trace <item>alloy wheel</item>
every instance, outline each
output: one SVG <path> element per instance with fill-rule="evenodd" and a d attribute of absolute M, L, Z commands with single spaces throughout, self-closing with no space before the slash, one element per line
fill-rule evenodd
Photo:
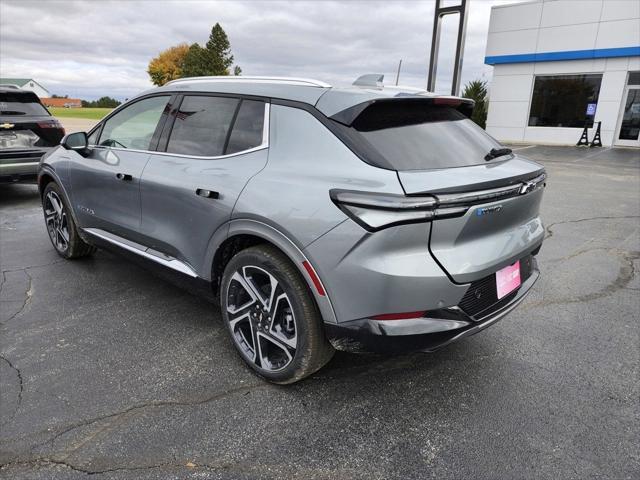
<path fill-rule="evenodd" d="M 44 209 L 45 219 L 48 232 L 52 242 L 58 251 L 65 252 L 69 245 L 70 238 L 66 212 L 63 203 L 57 193 L 51 190 L 45 195 Z"/>
<path fill-rule="evenodd" d="M 264 269 L 256 266 L 243 266 L 232 274 L 226 294 L 226 307 L 230 329 L 235 342 L 244 357 L 261 369 L 273 372 L 286 368 L 294 358 L 297 345 L 297 324 L 290 299 L 276 278 Z"/>

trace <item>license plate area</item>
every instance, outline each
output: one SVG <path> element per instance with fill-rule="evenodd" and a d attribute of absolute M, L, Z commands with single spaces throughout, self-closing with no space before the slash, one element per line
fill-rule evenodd
<path fill-rule="evenodd" d="M 520 265 L 520 261 L 516 261 L 513 265 L 508 266 L 496 272 L 495 276 L 496 282 L 496 291 L 498 300 L 504 297 L 516 289 L 521 285 Z"/>

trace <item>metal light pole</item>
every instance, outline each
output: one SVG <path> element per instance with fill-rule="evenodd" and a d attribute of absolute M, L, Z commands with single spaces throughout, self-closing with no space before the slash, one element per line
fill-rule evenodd
<path fill-rule="evenodd" d="M 451 94 L 455 96 L 459 95 L 462 67 L 468 10 L 467 6 L 468 0 L 461 0 L 460 5 L 445 7 L 440 6 L 442 0 L 435 0 L 434 19 L 428 79 L 427 90 L 433 92 L 435 89 L 441 27 L 441 22 L 443 17 L 450 14 L 459 14 L 459 20 L 455 60 L 452 85 Z"/>

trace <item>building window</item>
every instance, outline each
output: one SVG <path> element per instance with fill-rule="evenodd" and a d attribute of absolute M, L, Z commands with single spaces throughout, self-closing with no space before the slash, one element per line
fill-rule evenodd
<path fill-rule="evenodd" d="M 543 127 L 566 127 L 581 128 L 585 126 L 592 127 L 602 79 L 602 74 L 537 76 L 535 80 L 528 125 Z"/>

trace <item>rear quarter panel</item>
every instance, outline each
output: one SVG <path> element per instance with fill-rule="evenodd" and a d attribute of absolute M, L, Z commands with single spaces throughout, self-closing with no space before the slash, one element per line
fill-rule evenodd
<path fill-rule="evenodd" d="M 247 218 L 261 221 L 276 228 L 292 240 L 299 248 L 303 248 L 348 218 L 331 201 L 329 191 L 334 188 L 402 194 L 403 192 L 395 172 L 374 167 L 364 163 L 308 111 L 287 106 L 273 104 L 271 108 L 269 158 L 266 168 L 251 179 L 240 196 L 231 219 Z"/>

